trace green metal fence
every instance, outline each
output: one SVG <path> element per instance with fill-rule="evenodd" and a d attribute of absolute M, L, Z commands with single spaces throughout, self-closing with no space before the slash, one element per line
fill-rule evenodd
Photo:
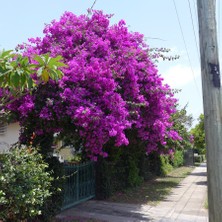
<path fill-rule="evenodd" d="M 92 162 L 88 162 L 81 164 L 77 165 L 65 166 L 65 172 L 66 180 L 64 190 L 64 201 L 62 209 L 63 210 L 73 206 L 79 203 L 90 199 L 94 197 L 95 195 L 95 172 L 94 163 Z"/>

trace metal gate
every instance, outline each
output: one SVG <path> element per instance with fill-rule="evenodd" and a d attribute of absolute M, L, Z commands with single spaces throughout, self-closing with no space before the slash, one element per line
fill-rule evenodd
<path fill-rule="evenodd" d="M 62 210 L 66 209 L 75 205 L 79 203 L 90 199 L 94 197 L 95 197 L 95 172 L 94 163 L 92 162 L 89 162 L 80 164 L 77 165 L 65 166 L 65 174 L 66 178 L 64 190 L 64 200 Z"/>

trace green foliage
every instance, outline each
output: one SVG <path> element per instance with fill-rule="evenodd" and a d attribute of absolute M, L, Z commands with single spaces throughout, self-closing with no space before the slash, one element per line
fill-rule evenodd
<path fill-rule="evenodd" d="M 201 114 L 198 119 L 198 122 L 195 127 L 191 129 L 191 133 L 194 137 L 194 149 L 196 149 L 196 151 L 200 154 L 205 154 L 206 152 L 205 136 L 204 123 L 204 116 L 205 115 Z"/>
<path fill-rule="evenodd" d="M 63 164 L 59 162 L 59 160 L 55 157 L 50 157 L 45 160 L 48 164 L 49 165 L 48 170 L 52 171 L 51 175 L 53 178 L 50 189 L 51 194 L 46 200 L 41 208 L 42 214 L 36 217 L 33 221 L 34 222 L 38 221 L 40 222 L 44 222 L 51 221 L 51 220 L 54 216 L 60 212 L 63 202 L 64 198 L 64 194 L 63 189 L 65 180 L 64 176 L 65 174 Z"/>
<path fill-rule="evenodd" d="M 122 191 L 128 189 L 128 188 L 137 186 L 141 184 L 143 180 L 143 175 L 141 175 L 140 164 L 140 160 L 143 155 L 144 157 L 144 149 L 138 145 L 139 143 L 136 144 L 133 142 L 128 145 L 128 147 L 123 146 L 121 147 L 115 147 L 113 142 L 111 142 L 105 146 L 108 146 L 106 151 L 110 153 L 109 154 L 108 158 L 104 159 L 100 159 L 96 164 L 96 197 L 99 199 L 106 199 L 110 197 L 114 193 L 118 191 Z M 137 135 L 133 131 L 130 136 L 128 131 L 128 137 L 132 138 Z M 137 142 L 136 140 L 133 141 Z"/>
<path fill-rule="evenodd" d="M 136 163 L 136 160 L 132 158 L 134 157 L 130 157 L 129 156 L 127 169 L 128 173 L 128 186 L 131 187 L 135 187 L 141 184 L 143 181 L 142 177 L 139 174 L 139 169 Z"/>
<path fill-rule="evenodd" d="M 175 167 L 179 167 L 183 165 L 184 163 L 184 152 L 181 150 L 176 150 L 174 154 L 172 161 L 171 159 L 172 163 L 172 166 Z"/>
<path fill-rule="evenodd" d="M 186 109 L 187 108 L 186 106 L 181 109 L 177 108 L 177 110 L 171 117 L 171 119 L 173 123 L 173 129 L 179 134 L 182 139 L 183 140 L 177 141 L 179 140 L 175 141 L 171 139 L 170 138 L 167 142 L 167 146 L 174 149 L 175 150 L 180 150 L 189 149 L 193 146 L 190 139 L 191 135 L 189 131 L 189 129 L 191 126 L 193 121 L 193 117 L 190 115 L 188 115 Z"/>
<path fill-rule="evenodd" d="M 82 157 L 81 153 L 77 153 L 77 154 L 72 155 L 74 156 L 69 157 L 67 161 L 71 163 L 81 163 L 83 158 Z"/>
<path fill-rule="evenodd" d="M 39 63 L 36 65 L 34 65 L 35 70 L 37 69 L 36 74 L 37 72 L 37 76 L 41 78 L 43 82 L 48 82 L 49 78 L 50 78 L 57 81 L 59 79 L 63 76 L 63 73 L 57 68 L 66 66 L 64 63 L 60 62 L 62 59 L 61 55 L 54 58 L 52 58 L 48 55 L 50 54 L 47 54 L 43 55 L 36 55 L 33 59 Z"/>
<path fill-rule="evenodd" d="M 41 214 L 41 208 L 46 200 L 51 194 L 50 190 L 52 179 L 49 172 L 45 172 L 48 166 L 43 160 L 41 155 L 37 153 L 37 151 L 31 148 L 23 147 L 18 147 L 16 146 L 11 149 L 10 153 L 5 154 L 1 159 L 0 178 L 0 219 L 4 221 L 11 221 L 15 222 L 23 220 L 30 219 L 37 215 Z"/>
<path fill-rule="evenodd" d="M 55 58 L 51 58 L 48 54 L 42 55 L 36 55 L 33 59 L 36 63 L 30 63 L 28 58 L 18 53 L 14 53 L 10 50 L 0 52 L 0 87 L 6 88 L 11 90 L 15 94 L 23 92 L 26 89 L 31 89 L 36 86 L 36 82 L 31 77 L 31 75 L 37 73 L 37 77 L 44 82 L 48 82 L 49 78 L 54 79 L 52 80 L 57 80 L 63 76 L 62 72 L 57 68 L 65 66 L 65 64 L 61 62 L 62 58 L 60 55 Z"/>
<path fill-rule="evenodd" d="M 50 157 L 52 151 L 53 150 L 49 148 L 52 147 L 53 141 L 53 136 L 54 135 L 45 133 L 44 135 L 40 136 L 36 136 L 32 141 L 34 145 L 39 147 L 39 151 L 48 165 L 48 172 L 51 172 L 51 177 L 52 175 L 53 179 L 50 189 L 50 192 L 53 194 L 49 197 L 48 197 L 41 208 L 42 214 L 34 219 L 34 222 L 39 221 L 43 222 L 48 221 L 59 212 L 62 206 L 63 201 L 64 197 L 63 191 L 64 183 L 64 169 L 63 164 L 59 162 L 59 160 L 55 157 Z M 26 132 L 28 136 L 30 133 L 28 130 Z"/>
<path fill-rule="evenodd" d="M 139 160 L 139 162 L 138 167 L 140 172 L 139 173 L 139 174 L 144 181 L 147 181 L 153 178 L 154 174 L 151 169 L 152 169 L 152 162 L 148 156 L 147 155 L 143 155 Z"/>
<path fill-rule="evenodd" d="M 105 159 L 100 159 L 96 164 L 96 198 L 99 199 L 106 199 L 110 197 L 111 195 L 117 191 L 122 191 L 132 187 L 135 187 L 139 185 L 143 182 L 143 178 L 139 175 L 140 171 L 137 165 L 135 160 L 131 157 L 125 157 L 124 160 L 120 159 L 116 162 L 112 162 L 108 161 Z"/>
<path fill-rule="evenodd" d="M 203 163 L 201 162 L 205 161 L 206 157 L 205 159 L 205 155 L 195 155 L 194 158 L 194 162 L 197 163 Z"/>
<path fill-rule="evenodd" d="M 169 156 L 167 155 L 160 155 L 160 174 L 161 176 L 165 176 L 170 173 L 173 169 L 173 167 L 170 163 Z"/>
<path fill-rule="evenodd" d="M 32 92 L 36 87 L 40 83 L 44 84 L 51 79 L 56 81 L 61 78 L 63 74 L 59 68 L 66 66 L 61 61 L 63 57 L 59 56 L 52 58 L 47 54 L 40 55 L 35 55 L 33 59 L 33 63 L 30 62 L 28 58 L 18 53 L 15 53 L 11 50 L 6 51 L 2 50 L 4 51 L 0 51 L 0 88 L 4 88 L 4 96 L 1 95 L 0 104 L 0 121 L 13 121 L 14 116 L 11 112 L 4 109 L 4 106 L 13 102 L 20 97 Z M 36 73 L 38 79 L 34 80 L 33 77 Z"/>

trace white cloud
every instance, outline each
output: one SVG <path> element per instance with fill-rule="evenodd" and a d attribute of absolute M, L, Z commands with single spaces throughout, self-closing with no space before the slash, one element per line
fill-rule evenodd
<path fill-rule="evenodd" d="M 164 79 L 164 83 L 168 84 L 169 85 L 173 88 L 179 88 L 188 84 L 192 81 L 195 81 L 200 74 L 200 70 L 196 68 L 197 69 L 192 69 L 188 66 L 185 66 L 181 64 L 179 64 L 169 68 L 169 69 L 164 72 L 163 72 L 162 76 Z"/>

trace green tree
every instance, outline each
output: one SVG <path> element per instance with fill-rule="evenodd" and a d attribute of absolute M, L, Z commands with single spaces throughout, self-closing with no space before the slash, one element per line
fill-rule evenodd
<path fill-rule="evenodd" d="M 181 138 L 180 140 L 175 141 L 171 139 L 168 139 L 167 144 L 168 147 L 171 152 L 169 152 L 167 156 L 169 159 L 169 163 L 163 159 L 164 158 L 158 160 L 160 160 L 160 169 L 163 168 L 167 168 L 167 165 L 171 164 L 174 167 L 178 167 L 184 164 L 184 151 L 193 147 L 192 141 L 191 138 L 192 138 L 190 133 L 189 130 L 192 124 L 193 120 L 193 119 L 192 115 L 188 114 L 187 113 L 187 109 L 186 111 L 187 106 L 182 107 L 184 108 L 179 108 L 178 104 L 176 108 L 177 110 L 171 117 L 171 119 L 173 123 L 172 129 L 178 132 Z M 164 174 L 163 170 L 161 170 L 161 174 Z"/>
<path fill-rule="evenodd" d="M 168 142 L 168 146 L 170 146 L 175 150 L 181 150 L 188 149 L 192 147 L 192 144 L 190 139 L 191 135 L 189 131 L 189 130 L 192 125 L 193 119 L 192 115 L 188 115 L 186 110 L 187 106 L 183 107 L 184 108 L 179 108 L 177 104 L 177 110 L 171 117 L 173 124 L 172 128 L 180 134 L 181 140 L 176 141 L 170 140 Z"/>
<path fill-rule="evenodd" d="M 194 147 L 200 155 L 201 154 L 205 154 L 206 152 L 205 136 L 204 123 L 204 115 L 202 114 L 201 113 L 198 119 L 198 122 L 195 127 L 191 129 L 191 133 L 194 137 Z"/>

